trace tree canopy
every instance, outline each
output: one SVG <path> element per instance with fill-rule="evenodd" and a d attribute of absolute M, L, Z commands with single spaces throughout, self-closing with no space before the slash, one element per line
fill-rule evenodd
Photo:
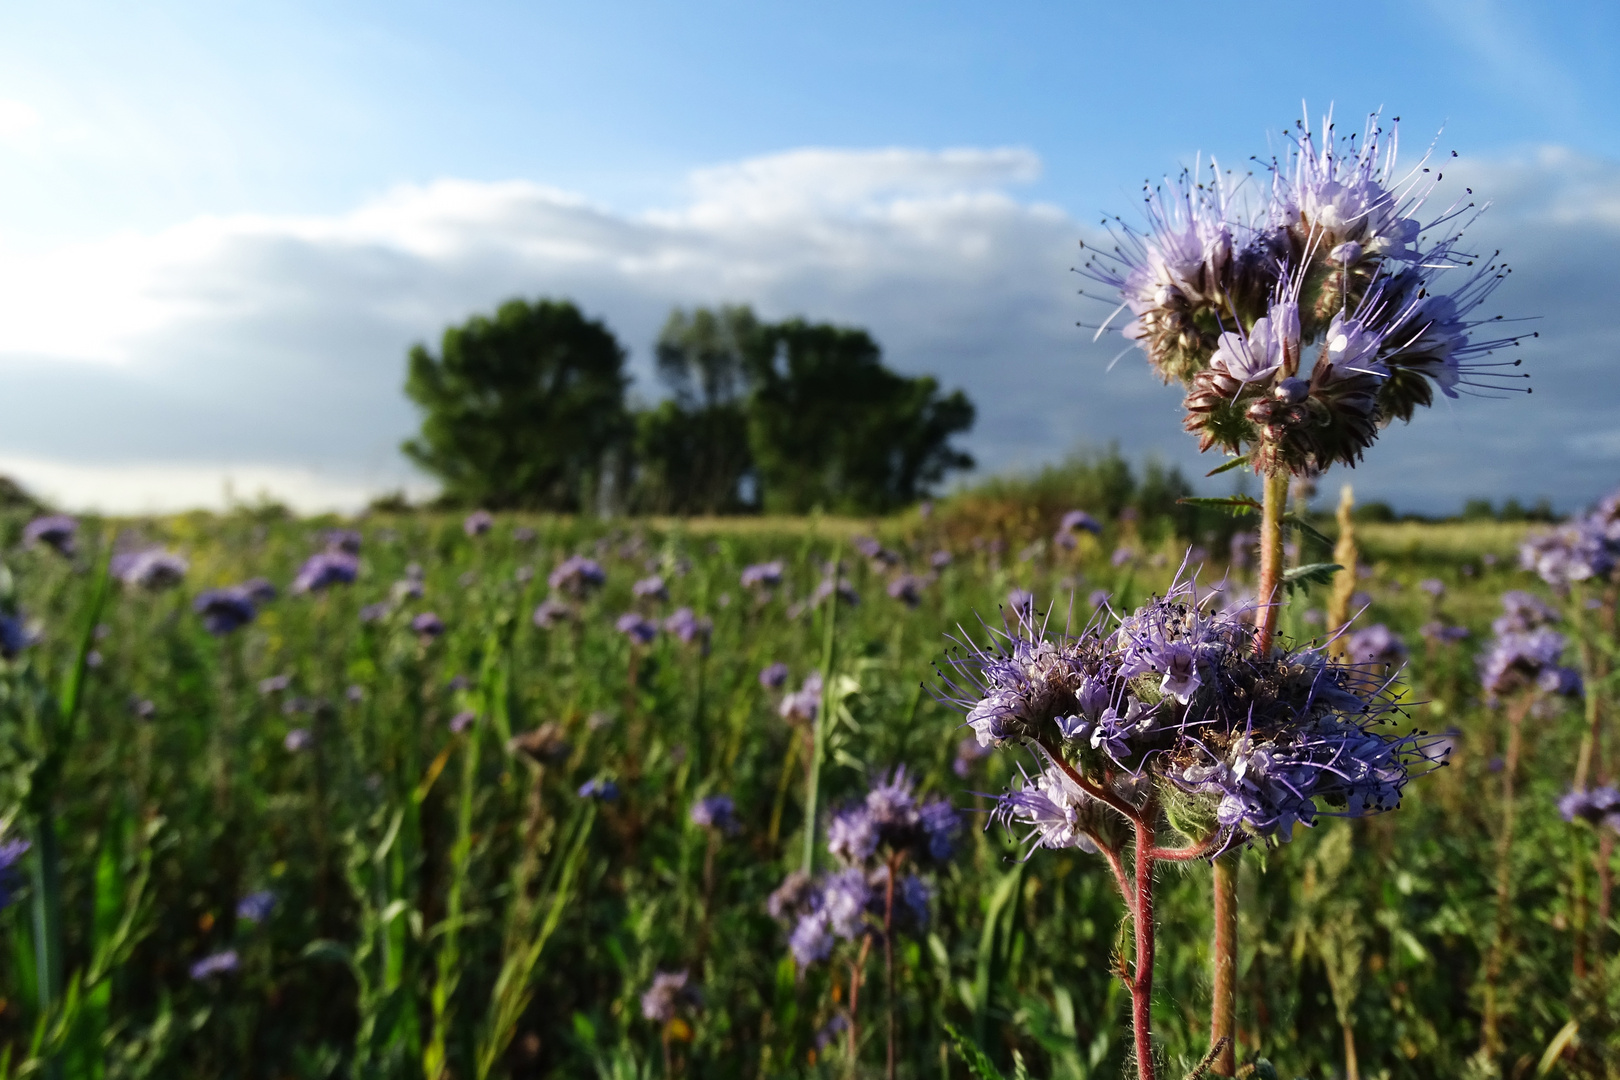
<path fill-rule="evenodd" d="M 569 301 L 515 299 L 501 305 L 492 318 L 480 315 L 445 330 L 437 357 L 420 344 L 410 349 L 406 393 L 424 412 L 421 434 L 402 446 L 407 456 L 441 480 L 447 500 L 496 508 L 515 507 L 575 512 L 589 503 L 609 453 L 626 442 L 632 425 L 625 407 L 625 352 L 602 322 L 588 319 Z"/>

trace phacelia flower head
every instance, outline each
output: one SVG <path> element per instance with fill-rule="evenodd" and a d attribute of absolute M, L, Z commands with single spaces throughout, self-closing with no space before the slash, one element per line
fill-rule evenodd
<path fill-rule="evenodd" d="M 549 629 L 573 617 L 573 609 L 566 603 L 554 598 L 548 598 L 536 607 L 532 616 L 532 622 L 537 628 Z"/>
<path fill-rule="evenodd" d="M 788 666 L 781 662 L 775 662 L 761 669 L 758 676 L 758 680 L 761 686 L 768 690 L 779 690 L 785 685 L 790 673 Z"/>
<path fill-rule="evenodd" d="M 1620 555 L 1620 542 L 1610 537 L 1612 526 L 1597 515 L 1573 519 L 1554 528 L 1531 533 L 1521 544 L 1519 555 L 1521 568 L 1535 573 L 1557 590 L 1564 591 L 1572 584 L 1607 576 L 1612 572 Z"/>
<path fill-rule="evenodd" d="M 592 559 L 573 554 L 562 562 L 548 575 L 548 583 L 551 589 L 577 600 L 583 600 L 605 583 L 607 577 L 600 564 Z"/>
<path fill-rule="evenodd" d="M 1561 798 L 1558 804 L 1561 815 L 1568 822 L 1583 820 L 1595 826 L 1603 825 L 1620 831 L 1620 791 L 1606 785 L 1581 791 L 1572 790 Z"/>
<path fill-rule="evenodd" d="M 698 617 L 690 607 L 681 607 L 664 620 L 663 629 L 677 638 L 684 644 L 698 644 L 706 651 L 713 631 L 713 622 L 708 617 Z"/>
<path fill-rule="evenodd" d="M 730 795 L 719 794 L 706 797 L 695 802 L 689 812 L 689 820 L 695 825 L 725 833 L 735 832 L 740 826 L 736 813 L 735 803 Z"/>
<path fill-rule="evenodd" d="M 31 845 L 27 840 L 19 839 L 0 839 L 0 911 L 14 902 L 16 891 L 22 880 L 22 875 L 18 868 L 18 864 Z"/>
<path fill-rule="evenodd" d="M 155 592 L 164 590 L 180 584 L 189 568 L 189 563 L 182 556 L 160 549 L 148 550 L 116 554 L 112 557 L 109 568 L 112 576 L 127 586 Z"/>
<path fill-rule="evenodd" d="M 667 601 L 670 597 L 665 579 L 660 575 L 653 575 L 636 581 L 632 587 L 632 596 L 639 600 Z"/>
<path fill-rule="evenodd" d="M 236 950 L 225 950 L 205 957 L 193 963 L 189 970 L 190 977 L 195 981 L 203 981 L 212 977 L 236 971 L 240 966 L 240 959 Z"/>
<path fill-rule="evenodd" d="M 434 612 L 421 612 L 412 618 L 410 625 L 412 632 L 425 641 L 431 641 L 436 639 L 444 633 L 445 625 L 442 619 Z"/>
<path fill-rule="evenodd" d="M 1508 272 L 1493 258 L 1479 258 L 1462 247 L 1461 234 L 1478 214 L 1471 201 L 1432 211 L 1426 205 L 1440 175 L 1424 165 L 1397 166 L 1395 131 L 1374 115 L 1363 131 L 1340 139 L 1328 121 L 1324 138 L 1301 123 L 1283 160 L 1272 162 L 1269 191 L 1232 182 L 1215 164 L 1149 192 L 1145 227 L 1111 222 L 1112 250 L 1096 250 L 1082 272 L 1107 290 L 1099 297 L 1112 311 L 1096 332 L 1119 328 L 1143 349 L 1158 375 L 1187 387 L 1185 427 L 1207 448 L 1250 457 L 1258 468 L 1311 476 L 1336 463 L 1354 465 L 1385 425 L 1432 404 L 1435 390 L 1454 398 L 1463 390 L 1512 389 L 1522 377 L 1493 355 L 1526 336 L 1500 332 L 1499 319 L 1477 314 Z"/>
<path fill-rule="evenodd" d="M 636 645 L 645 646 L 650 644 L 657 638 L 658 626 L 638 613 L 630 612 L 620 616 L 616 622 L 616 628 Z"/>
<path fill-rule="evenodd" d="M 465 518 L 463 524 L 463 530 L 468 537 L 479 537 L 485 535 L 493 528 L 494 518 L 488 511 L 480 509 L 474 511 Z"/>
<path fill-rule="evenodd" d="M 264 889 L 244 896 L 237 902 L 236 913 L 238 918 L 255 924 L 265 922 L 273 910 L 277 899 L 275 893 Z"/>
<path fill-rule="evenodd" d="M 1501 601 L 1504 612 L 1492 622 L 1493 632 L 1499 635 L 1515 633 L 1528 633 L 1539 628 L 1553 625 L 1561 621 L 1560 613 L 1544 600 L 1531 593 L 1520 590 L 1511 590 L 1502 594 Z"/>
<path fill-rule="evenodd" d="M 23 542 L 26 547 L 46 546 L 65 557 L 71 557 L 75 550 L 78 525 L 76 519 L 66 515 L 48 515 L 35 518 L 26 525 L 23 531 Z"/>
<path fill-rule="evenodd" d="M 1578 671 L 1560 664 L 1567 642 L 1562 634 L 1546 626 L 1526 632 L 1497 633 L 1479 660 L 1481 679 L 1489 700 L 1494 702 L 1504 696 L 1527 691 L 1550 695 L 1576 696 L 1581 692 L 1581 680 Z"/>
<path fill-rule="evenodd" d="M 1347 644 L 1347 651 L 1352 662 L 1379 670 L 1387 668 L 1397 668 L 1405 662 L 1408 652 L 1403 640 L 1385 624 L 1377 623 L 1350 634 Z"/>
<path fill-rule="evenodd" d="M 643 1018 L 662 1024 L 674 1019 L 681 1005 L 695 1000 L 692 989 L 688 987 L 689 976 L 687 971 L 683 969 L 675 972 L 657 971 L 650 986 L 640 998 Z"/>
<path fill-rule="evenodd" d="M 312 554 L 302 566 L 291 587 L 291 592 L 297 595 L 320 592 L 334 585 L 353 583 L 359 574 L 359 558 L 346 550 L 330 549 Z"/>
<path fill-rule="evenodd" d="M 1179 807 L 1186 830 L 1237 842 L 1254 837 L 1286 839 L 1295 823 L 1311 824 L 1319 812 L 1355 816 L 1392 808 L 1414 771 L 1433 767 L 1423 753 L 1428 737 L 1383 730 L 1383 721 L 1395 708 L 1387 677 L 1362 665 L 1335 665 L 1319 648 L 1275 649 L 1257 657 L 1244 609 L 1212 611 L 1208 593 L 1199 600 L 1190 582 L 1178 580 L 1167 593 L 1126 616 L 1099 615 L 1077 633 L 1054 637 L 1026 623 L 991 650 L 975 648 L 952 657 L 945 690 L 986 744 L 1035 743 L 1049 766 L 1003 798 L 1000 819 L 1025 826 L 1040 846 L 1082 846 L 1082 837 L 1096 837 L 1090 802 L 1101 792 L 1136 801 L 1155 791 L 1165 805 Z M 1090 777 L 1090 789 L 1075 777 Z"/>
<path fill-rule="evenodd" d="M 217 636 L 224 636 L 253 622 L 257 615 L 257 607 L 244 587 L 238 586 L 204 591 L 197 595 L 193 603 L 193 609 L 201 618 L 207 631 Z"/>
<path fill-rule="evenodd" d="M 805 679 L 799 691 L 785 695 L 779 707 L 779 712 L 782 718 L 792 723 L 808 723 L 814 721 L 820 708 L 824 685 L 820 672 L 811 672 Z"/>
<path fill-rule="evenodd" d="M 886 590 L 888 595 L 914 609 L 921 603 L 923 591 L 927 583 L 922 577 L 908 573 L 902 573 L 893 578 L 889 583 Z"/>
<path fill-rule="evenodd" d="M 767 562 L 749 565 L 741 572 L 740 583 L 744 588 L 752 590 L 762 590 L 772 588 L 780 584 L 784 573 L 784 564 L 779 559 Z"/>

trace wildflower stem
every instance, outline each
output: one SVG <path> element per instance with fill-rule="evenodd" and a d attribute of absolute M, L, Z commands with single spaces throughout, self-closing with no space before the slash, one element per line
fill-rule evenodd
<path fill-rule="evenodd" d="M 1533 691 L 1524 693 L 1508 712 L 1509 740 L 1503 764 L 1501 796 L 1503 819 L 1497 843 L 1497 899 L 1492 942 L 1485 971 L 1484 1012 L 1482 1027 L 1482 1050 L 1491 1057 L 1502 1051 L 1499 1027 L 1500 1016 L 1496 990 L 1503 964 L 1511 905 L 1512 881 L 1510 858 L 1515 819 L 1515 778 L 1522 747 L 1522 723 L 1535 698 Z"/>
<path fill-rule="evenodd" d="M 1154 913 L 1154 864 L 1152 858 L 1154 831 L 1150 822 L 1143 816 L 1136 821 L 1135 856 L 1135 970 L 1131 985 L 1134 1033 L 1138 1080 L 1156 1080 L 1151 1030 L 1152 986 L 1155 942 Z"/>
<path fill-rule="evenodd" d="M 894 996 L 893 920 L 896 879 L 903 853 L 890 853 L 888 860 L 888 875 L 885 886 L 884 931 L 884 959 L 885 965 L 887 1040 L 886 1073 L 887 1080 L 896 1080 L 896 1016 Z"/>
<path fill-rule="evenodd" d="M 1213 948 L 1213 995 L 1211 1025 L 1211 1043 L 1221 1047 L 1211 1067 L 1216 1075 L 1229 1077 L 1235 1074 L 1235 1017 L 1237 966 L 1237 880 L 1239 853 L 1233 850 L 1213 860 L 1214 937 Z"/>
<path fill-rule="evenodd" d="M 1049 738 L 1042 738 L 1039 744 L 1050 760 L 1062 770 L 1068 778 L 1089 795 L 1110 806 L 1134 823 L 1142 824 L 1144 819 L 1141 811 L 1105 788 L 1088 779 L 1064 759 L 1059 748 L 1054 745 Z"/>
<path fill-rule="evenodd" d="M 1280 469 L 1265 476 L 1260 541 L 1260 565 L 1259 569 L 1256 654 L 1266 656 L 1271 648 L 1278 617 L 1283 555 L 1283 519 L 1288 491 L 1289 475 L 1286 470 Z"/>
<path fill-rule="evenodd" d="M 872 937 L 868 934 L 863 936 L 857 959 L 851 967 L 849 985 L 849 1009 L 848 1042 L 849 1074 L 853 1077 L 857 1072 L 858 1036 L 858 1000 L 862 973 L 870 951 Z"/>
<path fill-rule="evenodd" d="M 818 808 L 819 782 L 823 742 L 828 710 L 833 697 L 832 686 L 832 669 L 834 664 L 836 643 L 835 630 L 839 596 L 838 583 L 841 570 L 841 548 L 835 552 L 833 563 L 833 587 L 828 597 L 824 617 L 824 645 L 822 671 L 822 696 L 811 723 L 807 788 L 805 806 L 805 825 L 802 868 L 807 875 L 813 871 Z"/>

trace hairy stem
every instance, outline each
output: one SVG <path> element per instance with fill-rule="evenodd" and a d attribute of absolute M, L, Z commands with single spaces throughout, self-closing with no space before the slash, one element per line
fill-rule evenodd
<path fill-rule="evenodd" d="M 1259 571 L 1256 652 L 1261 655 L 1270 653 L 1280 607 L 1280 594 L 1283 554 L 1283 532 L 1282 521 L 1286 507 L 1289 477 L 1284 469 L 1265 477 L 1263 510 L 1260 534 L 1260 567 Z"/>
<path fill-rule="evenodd" d="M 902 855 L 895 853 L 888 857 L 888 875 L 885 890 L 884 927 L 884 951 L 886 994 L 887 1043 L 886 1072 L 887 1080 L 896 1080 L 896 1022 L 894 978 L 893 925 L 896 879 Z"/>
<path fill-rule="evenodd" d="M 1213 958 L 1213 997 L 1211 1021 L 1211 1045 L 1222 1045 L 1211 1067 L 1216 1075 L 1229 1077 L 1235 1074 L 1235 1014 L 1237 971 L 1237 883 L 1239 852 L 1231 851 L 1213 860 L 1214 925 Z"/>
<path fill-rule="evenodd" d="M 1131 985 L 1133 1024 L 1138 1080 L 1157 1080 L 1151 1031 L 1152 986 L 1155 945 L 1154 904 L 1153 827 L 1147 820 L 1138 820 L 1136 824 L 1135 855 L 1135 970 Z"/>

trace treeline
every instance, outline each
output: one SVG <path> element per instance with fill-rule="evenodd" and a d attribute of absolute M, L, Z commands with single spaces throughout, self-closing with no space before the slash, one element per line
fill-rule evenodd
<path fill-rule="evenodd" d="M 973 459 L 950 442 L 973 425 L 976 409 L 962 391 L 942 392 L 935 378 L 902 376 L 884 366 L 880 347 L 865 330 L 795 319 L 767 324 L 745 306 L 673 311 L 656 342 L 656 373 L 670 396 L 656 405 L 636 409 L 627 400 L 626 352 L 610 330 L 566 300 L 518 300 L 445 331 L 436 354 L 421 344 L 410 349 L 406 393 L 424 412 L 421 432 L 402 447 L 409 458 L 441 480 L 444 504 L 504 509 L 681 514 L 836 512 L 866 514 L 887 513 L 925 497 L 949 472 L 973 467 Z"/>

